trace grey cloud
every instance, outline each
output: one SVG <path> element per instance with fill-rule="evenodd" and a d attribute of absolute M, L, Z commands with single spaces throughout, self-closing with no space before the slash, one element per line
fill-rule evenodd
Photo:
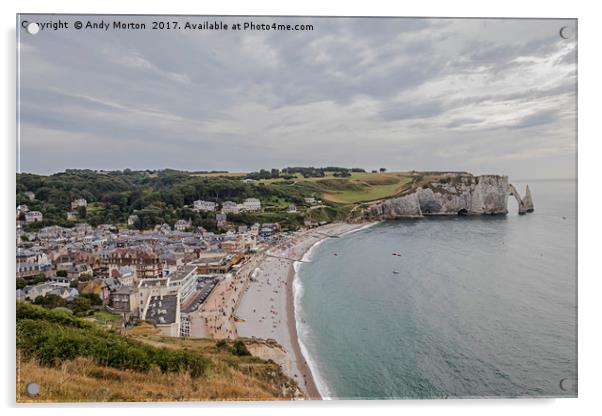
<path fill-rule="evenodd" d="M 22 37 L 21 70 L 22 170 L 54 173 L 76 165 L 103 168 L 131 167 L 246 170 L 291 164 L 363 164 L 369 166 L 411 164 L 415 169 L 442 167 L 471 170 L 463 158 L 438 151 L 436 144 L 453 139 L 455 148 L 474 153 L 474 161 L 512 158 L 515 152 L 495 144 L 506 127 L 520 136 L 523 130 L 539 130 L 560 154 L 571 144 L 559 134 L 573 127 L 573 120 L 563 111 L 574 107 L 575 80 L 574 65 L 575 49 L 557 40 L 557 22 L 532 20 L 515 21 L 443 19 L 345 18 L 228 18 L 224 21 L 249 20 L 266 22 L 311 23 L 316 28 L 311 32 L 194 32 L 176 31 L 88 32 L 44 32 L 34 37 Z M 512 122 L 498 122 L 492 115 L 472 113 L 486 107 L 499 108 Z M 556 56 L 553 81 L 539 75 L 546 64 L 536 61 Z M 458 79 L 461 84 L 442 94 L 430 86 L 444 79 Z M 72 164 L 62 148 L 53 148 L 50 142 L 59 136 L 68 141 Z M 517 76 L 534 80 L 531 87 L 518 89 L 513 86 Z M 521 141 L 536 151 L 545 144 L 528 139 Z M 330 154 L 310 147 L 319 142 L 322 148 L 340 149 Z M 573 157 L 566 154 L 564 170 L 569 171 Z M 501 87 L 491 91 L 487 79 L 497 82 Z M 178 17 L 179 21 L 217 19 Z M 152 16 L 131 19 L 153 21 Z M 518 161 L 512 167 L 522 170 Z"/>

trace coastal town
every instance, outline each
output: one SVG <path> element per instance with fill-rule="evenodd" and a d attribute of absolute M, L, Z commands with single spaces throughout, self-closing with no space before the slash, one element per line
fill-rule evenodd
<path fill-rule="evenodd" d="M 16 259 L 17 299 L 45 306 L 66 306 L 81 316 L 93 316 L 98 311 L 110 316 L 113 324 L 124 332 L 142 322 L 151 323 L 163 336 L 233 340 L 240 338 L 268 340 L 279 347 L 253 351 L 280 364 L 284 373 L 296 380 L 300 387 L 313 396 L 318 394 L 311 380 L 311 373 L 301 353 L 297 342 L 292 293 L 293 266 L 315 242 L 358 227 L 349 223 L 319 224 L 308 222 L 299 231 L 282 231 L 278 223 L 256 223 L 250 226 L 235 226 L 227 222 L 231 213 L 260 211 L 262 207 L 259 198 L 248 198 L 241 203 L 195 200 L 192 209 L 215 214 L 221 232 L 210 232 L 181 218 L 173 225 L 161 224 L 147 230 L 139 230 L 133 227 L 137 219 L 135 215 L 129 216 L 127 226 L 101 224 L 95 227 L 83 222 L 69 228 L 56 225 L 25 231 L 27 224 L 43 220 L 40 212 L 30 211 L 24 203 L 17 208 L 17 242 Z M 74 214 L 88 203 L 83 197 L 70 202 Z M 304 201 L 309 205 L 318 203 L 313 197 Z"/>

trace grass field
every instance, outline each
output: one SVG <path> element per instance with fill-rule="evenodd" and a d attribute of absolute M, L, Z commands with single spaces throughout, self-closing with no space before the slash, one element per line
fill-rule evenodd
<path fill-rule="evenodd" d="M 412 183 L 412 174 L 404 172 L 387 172 L 383 173 L 353 172 L 351 176 L 347 177 L 335 177 L 332 172 L 328 172 L 325 177 L 319 178 L 304 178 L 299 175 L 294 180 L 294 185 L 313 192 L 323 200 L 333 202 L 339 204 L 352 204 L 377 200 L 392 197 L 408 189 Z M 279 179 L 262 180 L 261 182 L 267 185 L 277 185 L 286 183 L 286 181 Z"/>
<path fill-rule="evenodd" d="M 299 391 L 295 382 L 284 375 L 278 364 L 249 355 L 236 355 L 233 349 L 234 343 L 227 340 L 221 347 L 214 340 L 163 337 L 158 329 L 145 323 L 126 331 L 103 331 L 104 324 L 91 323 L 65 313 L 17 303 L 17 402 L 49 402 L 166 401 L 233 400 L 280 400 L 298 397 Z M 190 360 L 178 372 L 176 366 L 162 369 L 161 365 L 177 364 L 185 357 L 195 357 L 203 363 L 203 371 L 195 375 L 189 366 Z M 30 382 L 40 385 L 39 395 L 31 397 L 25 394 L 25 388 Z M 115 348 L 126 351 L 129 357 L 124 363 L 122 355 L 111 355 Z M 68 358 L 55 359 L 57 348 L 68 353 Z M 150 367 L 139 366 L 148 360 Z M 105 345 L 100 341 L 106 336 Z"/>

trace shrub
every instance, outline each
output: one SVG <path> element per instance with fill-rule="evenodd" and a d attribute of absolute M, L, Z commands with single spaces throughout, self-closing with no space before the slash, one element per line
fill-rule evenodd
<path fill-rule="evenodd" d="M 72 360 L 78 357 L 86 357 L 92 359 L 99 365 L 145 372 L 156 366 L 163 372 L 187 372 L 194 378 L 204 375 L 209 365 L 209 361 L 201 355 L 186 351 L 176 351 L 164 348 L 156 348 L 98 328 L 62 311 L 51 311 L 21 302 L 17 302 L 17 346 L 26 358 L 36 358 L 42 365 L 53 366 L 67 360 Z"/>
<path fill-rule="evenodd" d="M 232 353 L 237 356 L 247 356 L 251 355 L 246 346 L 242 341 L 238 340 L 236 341 L 235 341 L 232 347 Z"/>

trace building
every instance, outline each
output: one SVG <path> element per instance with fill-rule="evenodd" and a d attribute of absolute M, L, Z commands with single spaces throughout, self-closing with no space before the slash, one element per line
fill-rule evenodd
<path fill-rule="evenodd" d="M 21 292 L 21 297 L 32 302 L 39 296 L 44 296 L 50 292 L 57 287 L 50 283 L 46 282 L 41 284 L 35 285 L 28 285 L 23 288 Z"/>
<path fill-rule="evenodd" d="M 22 249 L 17 249 L 16 256 L 16 277 L 27 279 L 33 278 L 41 273 L 48 275 L 52 269 L 52 265 L 45 253 L 38 252 Z"/>
<path fill-rule="evenodd" d="M 287 212 L 292 213 L 296 213 L 297 211 L 297 206 L 295 204 L 291 203 L 292 204 L 289 204 L 287 208 Z"/>
<path fill-rule="evenodd" d="M 124 286 L 113 291 L 110 295 L 109 305 L 114 312 L 130 315 L 134 315 L 138 316 L 139 292 L 133 288 Z"/>
<path fill-rule="evenodd" d="M 87 200 L 83 198 L 79 198 L 74 200 L 71 202 L 71 208 L 72 210 L 76 210 L 81 207 L 87 207 Z"/>
<path fill-rule="evenodd" d="M 141 248 L 119 248 L 112 251 L 109 255 L 107 261 L 109 270 L 109 274 L 111 274 L 112 270 L 121 268 L 125 266 L 131 266 L 135 273 L 134 281 L 138 281 L 142 279 L 157 278 L 162 275 L 162 265 L 158 255 L 148 250 Z"/>
<path fill-rule="evenodd" d="M 175 222 L 174 229 L 178 231 L 185 231 L 190 228 L 191 228 L 192 224 L 193 223 L 189 220 L 185 220 L 181 219 Z"/>
<path fill-rule="evenodd" d="M 168 287 L 179 293 L 180 295 L 181 302 L 185 302 L 195 290 L 198 277 L 197 272 L 197 267 L 194 265 L 187 265 L 169 276 Z"/>
<path fill-rule="evenodd" d="M 141 319 L 149 321 L 155 324 L 155 326 L 161 330 L 161 334 L 165 336 L 176 337 L 180 337 L 180 307 L 179 294 L 169 294 L 167 295 L 161 295 L 151 296 L 142 314 Z"/>
<path fill-rule="evenodd" d="M 304 202 L 309 205 L 315 205 L 316 203 L 316 199 L 313 197 L 306 197 L 305 199 L 304 197 Z"/>
<path fill-rule="evenodd" d="M 227 215 L 223 213 L 219 214 L 220 213 L 216 214 L 216 218 L 217 226 L 219 227 L 223 227 L 225 224 L 227 220 Z"/>
<path fill-rule="evenodd" d="M 91 267 L 87 264 L 85 263 L 81 263 L 77 264 L 72 264 L 67 270 L 67 277 L 70 279 L 78 279 L 83 275 L 88 275 L 92 276 L 93 275 L 93 271 Z"/>
<path fill-rule="evenodd" d="M 131 266 L 125 266 L 121 267 L 112 269 L 110 273 L 110 277 L 112 277 L 116 279 L 120 282 L 122 286 L 133 286 L 135 282 L 134 283 L 135 273 L 135 269 Z"/>
<path fill-rule="evenodd" d="M 134 214 L 129 216 L 127 222 L 128 226 L 134 226 L 139 220 L 139 216 Z"/>
<path fill-rule="evenodd" d="M 261 203 L 259 199 L 255 198 L 248 198 L 242 203 L 244 210 L 249 211 L 257 211 L 261 209 Z"/>
<path fill-rule="evenodd" d="M 43 215 L 41 212 L 37 211 L 30 211 L 26 213 L 25 214 L 25 219 L 26 223 L 41 222 L 43 221 Z"/>
<path fill-rule="evenodd" d="M 31 201 L 35 200 L 35 193 L 34 193 L 30 191 L 26 191 L 25 193 L 24 191 L 24 195 Z"/>
<path fill-rule="evenodd" d="M 201 200 L 197 200 L 193 202 L 193 209 L 197 211 L 214 212 L 217 208 L 217 204 L 214 202 Z"/>
<path fill-rule="evenodd" d="M 232 201 L 225 201 L 222 205 L 221 213 L 226 214 L 230 213 L 235 214 L 239 213 L 240 210 L 238 204 Z"/>
<path fill-rule="evenodd" d="M 263 223 L 259 232 L 260 235 L 266 237 L 266 236 L 270 236 L 280 231 L 280 227 L 278 223 Z"/>
<path fill-rule="evenodd" d="M 213 251 L 213 252 L 200 253 L 199 258 L 189 264 L 196 266 L 198 274 L 205 275 L 225 274 L 229 271 L 231 266 L 229 259 L 228 253 L 220 251 Z"/>

